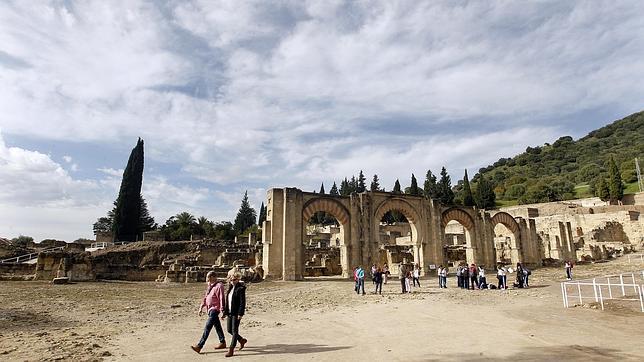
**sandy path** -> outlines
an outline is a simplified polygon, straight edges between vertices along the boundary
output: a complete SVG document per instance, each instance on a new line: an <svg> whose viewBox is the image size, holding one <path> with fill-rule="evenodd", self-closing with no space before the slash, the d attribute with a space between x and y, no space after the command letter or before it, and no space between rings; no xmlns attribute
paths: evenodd
<svg viewBox="0 0 644 362"><path fill-rule="evenodd" d="M275 313L265 312L247 316L242 325L243 335L250 341L247 347L236 355L246 360L360 360L552 360L556 359L577 360L644 360L643 330L641 326L644 317L630 314L622 316L589 309L563 309L556 299L558 286L521 291L475 291L469 292L453 289L445 291L435 288L416 289L421 293L411 296L395 294L391 285L386 296L352 296L351 304L339 306L333 310L304 312L298 311ZM200 335L201 319L188 317L164 328L138 332L134 336L115 341L121 358L140 360L203 360L223 357L224 352L210 349L216 339L211 340L205 349L206 353L200 356L189 350L188 346L196 341ZM351 291L351 283L346 283L340 289ZM133 343L132 338L141 338Z"/></svg>

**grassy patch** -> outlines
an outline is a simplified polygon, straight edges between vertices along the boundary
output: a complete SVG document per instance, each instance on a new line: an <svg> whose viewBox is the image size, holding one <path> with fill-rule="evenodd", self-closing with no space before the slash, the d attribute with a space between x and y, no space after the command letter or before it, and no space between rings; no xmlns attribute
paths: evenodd
<svg viewBox="0 0 644 362"><path fill-rule="evenodd" d="M632 194L637 193L639 192L639 188L637 182L635 182L631 183L625 184L625 189L624 193L627 194Z"/></svg>
<svg viewBox="0 0 644 362"><path fill-rule="evenodd" d="M502 207L513 206L518 205L518 200L498 200L497 198L496 203L496 207L500 208Z"/></svg>

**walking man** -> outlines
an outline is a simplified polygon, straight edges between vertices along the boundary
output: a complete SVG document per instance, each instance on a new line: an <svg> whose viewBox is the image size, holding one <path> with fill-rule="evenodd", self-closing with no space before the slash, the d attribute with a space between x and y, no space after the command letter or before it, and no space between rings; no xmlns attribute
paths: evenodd
<svg viewBox="0 0 644 362"><path fill-rule="evenodd" d="M207 286L205 295L202 300L198 313L201 317L205 306L208 316L208 318L200 341L195 345L191 346L192 350L199 353L205 344L213 327L215 328L220 343L214 349L224 349L226 346L225 337L219 318L219 313L224 311L224 288L223 283L216 278L214 270L207 273L206 280Z"/></svg>

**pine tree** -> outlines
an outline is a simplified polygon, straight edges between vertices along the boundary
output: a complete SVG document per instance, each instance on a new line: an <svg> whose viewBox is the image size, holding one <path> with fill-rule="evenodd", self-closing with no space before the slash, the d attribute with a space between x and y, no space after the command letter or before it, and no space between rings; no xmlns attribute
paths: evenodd
<svg viewBox="0 0 644 362"><path fill-rule="evenodd" d="M260 207L260 211L258 219L258 224L261 228L263 225L263 223L266 219L267 209L267 205L266 207L262 201L262 203Z"/></svg>
<svg viewBox="0 0 644 362"><path fill-rule="evenodd" d="M609 201L610 199L610 191L608 185L605 180L604 177L600 175L599 180L597 183L596 188L596 196L600 198L600 200L605 201Z"/></svg>
<svg viewBox="0 0 644 362"><path fill-rule="evenodd" d="M468 177L467 171L465 168L465 172L463 180L463 205L466 206L474 206L475 202L472 193L470 183Z"/></svg>
<svg viewBox="0 0 644 362"><path fill-rule="evenodd" d="M611 155L609 162L609 178L608 185L611 203L615 203L622 200L624 193L624 185L619 170L615 161Z"/></svg>
<svg viewBox="0 0 644 362"><path fill-rule="evenodd" d="M147 204L144 198L139 194L139 200L140 214L138 228L137 226L139 240L142 240L143 233L149 231L154 230L158 227L154 219L150 214L148 210Z"/></svg>
<svg viewBox="0 0 644 362"><path fill-rule="evenodd" d="M321 194L325 194L324 184L322 182L319 193Z"/></svg>
<svg viewBox="0 0 644 362"><path fill-rule="evenodd" d="M340 195L345 196L347 196L351 194L350 188L349 181L348 183L346 176L345 178L341 183L340 189L339 191Z"/></svg>
<svg viewBox="0 0 644 362"><path fill-rule="evenodd" d="M141 213L140 199L142 182L144 165L144 145L143 140L139 138L136 145L131 152L127 165L124 171L115 210L113 223L114 239L121 241L134 241L138 239L138 229Z"/></svg>
<svg viewBox="0 0 644 362"><path fill-rule="evenodd" d="M445 167L442 167L441 173L441 177L437 185L437 197L440 202L444 205L453 205L454 201L454 194L451 187L451 181L450 177L447 173Z"/></svg>
<svg viewBox="0 0 644 362"><path fill-rule="evenodd" d="M418 196L421 192L418 186L417 181L414 174L412 172L411 179L411 184L409 190L409 194Z"/></svg>
<svg viewBox="0 0 644 362"><path fill-rule="evenodd" d="M234 229L238 235L243 233L246 229L255 224L256 218L256 211L250 205L248 200L247 191L246 191L242 200L240 208L234 222Z"/></svg>
<svg viewBox="0 0 644 362"><path fill-rule="evenodd" d="M377 174L374 174L373 179L370 186L370 190L373 191L380 191L380 187L379 180Z"/></svg>
<svg viewBox="0 0 644 362"><path fill-rule="evenodd" d="M490 209L495 207L496 194L495 194L493 186L485 177L486 176L481 175L477 185L476 192L476 203L478 208L485 209Z"/></svg>
<svg viewBox="0 0 644 362"><path fill-rule="evenodd" d="M334 182L333 185L329 193L330 195L335 196L339 196L340 194L339 192L336 184L334 180Z"/></svg>
<svg viewBox="0 0 644 362"><path fill-rule="evenodd" d="M357 193L361 193L366 191L366 179L364 175L362 170L360 170L357 182L357 186L356 191Z"/></svg>
<svg viewBox="0 0 644 362"><path fill-rule="evenodd" d="M431 198L436 199L438 195L437 188L437 180L436 176L432 174L431 170L428 170L426 176L426 177L423 188L424 194L427 198Z"/></svg>
<svg viewBox="0 0 644 362"><path fill-rule="evenodd" d="M354 175L349 182L349 194L357 192L358 186L358 182Z"/></svg>
<svg viewBox="0 0 644 362"><path fill-rule="evenodd" d="M400 184L398 178L395 182L392 193L397 194L402 194L402 192Z"/></svg>

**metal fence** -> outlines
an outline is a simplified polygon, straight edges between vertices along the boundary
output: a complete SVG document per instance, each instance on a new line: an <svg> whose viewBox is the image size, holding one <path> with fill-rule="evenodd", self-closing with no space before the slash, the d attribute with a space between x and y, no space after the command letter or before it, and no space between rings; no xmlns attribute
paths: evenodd
<svg viewBox="0 0 644 362"><path fill-rule="evenodd" d="M637 303L638 301L641 312L644 312L644 295L643 291L644 279L644 271L633 272L597 277L590 280L571 281L561 282L561 288L564 308L571 307L571 301L575 302L578 300L581 305L586 301L598 303L604 311L604 302L608 300L616 300Z"/></svg>
<svg viewBox="0 0 644 362"><path fill-rule="evenodd" d="M61 246L43 250L39 252L31 253L15 257L0 260L0 264L5 263L13 263L17 264L20 263L24 263L33 259L37 258L40 252L46 252L50 251L61 250L65 248L65 246Z"/></svg>

